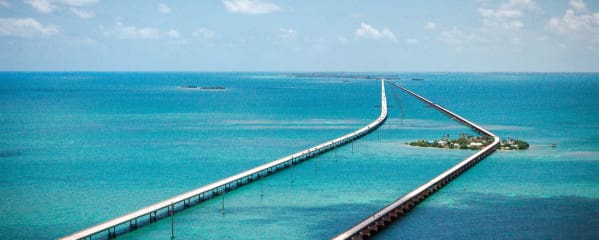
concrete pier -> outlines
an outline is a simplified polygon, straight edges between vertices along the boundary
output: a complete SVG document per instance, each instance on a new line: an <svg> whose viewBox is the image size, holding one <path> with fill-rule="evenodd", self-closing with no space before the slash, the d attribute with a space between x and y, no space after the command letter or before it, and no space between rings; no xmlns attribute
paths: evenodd
<svg viewBox="0 0 599 240"><path fill-rule="evenodd" d="M494 138L494 142L450 168L439 175L378 211L344 232L332 238L333 240L356 239L367 239L383 229L394 221L398 219L412 209L418 204L480 161L496 150L499 145L499 137L479 126L433 102L399 85L389 82L389 84L399 88L452 118L453 119L469 127L478 133L489 136Z"/></svg>
<svg viewBox="0 0 599 240"><path fill-rule="evenodd" d="M127 214L61 238L62 240L85 239L112 239L122 234L139 228L167 217L206 200L219 196L242 186L309 159L351 142L364 136L374 131L386 121L387 117L387 102L385 92L385 82L381 80L381 111L379 117L369 124L355 131L318 145L234 175L199 188L148 206Z"/></svg>

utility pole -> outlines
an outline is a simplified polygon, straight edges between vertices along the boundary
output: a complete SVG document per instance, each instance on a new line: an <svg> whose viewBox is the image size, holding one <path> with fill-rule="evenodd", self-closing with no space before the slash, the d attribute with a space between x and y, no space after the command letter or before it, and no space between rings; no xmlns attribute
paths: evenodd
<svg viewBox="0 0 599 240"><path fill-rule="evenodd" d="M221 204L221 214L223 214L224 216L225 210L225 202L224 204L225 198L225 192L223 189Z"/></svg>
<svg viewBox="0 0 599 240"><path fill-rule="evenodd" d="M174 210L174 205L171 201L170 214L171 212L171 240L174 240L175 239L174 232L174 214L175 208Z"/></svg>

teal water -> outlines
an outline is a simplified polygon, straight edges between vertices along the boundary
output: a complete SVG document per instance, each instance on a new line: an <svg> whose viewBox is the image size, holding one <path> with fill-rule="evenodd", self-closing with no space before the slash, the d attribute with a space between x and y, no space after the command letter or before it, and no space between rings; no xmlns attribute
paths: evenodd
<svg viewBox="0 0 599 240"><path fill-rule="evenodd" d="M0 72L0 211L7 217L0 219L0 239L57 238L308 147L350 132L374 120L380 112L380 84L372 80L351 80L347 82L331 77L291 77L281 73L96 73L92 72L20 73ZM521 152L497 152L427 200L401 221L382 232L378 239L465 238L512 238L594 239L599 236L599 130L599 74L526 74L512 73L460 74L398 73L407 78L424 78L424 81L400 80L401 84L504 137L522 138L533 145L530 150ZM175 234L178 239L327 239L342 231L461 160L473 152L408 147L403 142L420 139L434 139L446 134L456 136L469 130L411 97L387 85L390 119L378 130L355 144L354 153L348 145L225 195L223 215L221 198L215 199L175 215ZM170 221L164 220L123 236L127 239L164 239L170 237ZM227 88L223 91L183 90L180 85L220 85ZM538 145L558 143L555 149Z"/></svg>

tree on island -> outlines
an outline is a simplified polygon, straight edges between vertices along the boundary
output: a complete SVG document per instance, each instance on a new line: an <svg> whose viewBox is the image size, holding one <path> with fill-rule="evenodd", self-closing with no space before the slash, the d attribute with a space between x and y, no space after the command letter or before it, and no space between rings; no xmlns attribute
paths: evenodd
<svg viewBox="0 0 599 240"><path fill-rule="evenodd" d="M529 148L529 144L527 142L520 140L515 140L514 142L518 147L518 149L527 149Z"/></svg>

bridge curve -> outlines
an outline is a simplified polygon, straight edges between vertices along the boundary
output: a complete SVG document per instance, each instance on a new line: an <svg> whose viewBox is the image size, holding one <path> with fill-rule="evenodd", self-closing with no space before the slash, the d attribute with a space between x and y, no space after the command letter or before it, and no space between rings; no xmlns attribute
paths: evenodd
<svg viewBox="0 0 599 240"><path fill-rule="evenodd" d="M337 138L256 167L239 173L196 189L154 204L94 226L61 238L63 240L108 238L109 239L151 223L209 199L223 194L237 188L309 159L351 142L368 134L375 130L385 122L387 118L387 102L385 92L385 82L381 80L381 111L379 117L367 125L357 130Z"/></svg>
<svg viewBox="0 0 599 240"><path fill-rule="evenodd" d="M499 137L485 129L433 102L425 98L406 88L391 82L388 83L404 91L461 123L471 128L478 133L492 137L494 139L492 143L484 148L455 165L434 178L391 203L344 232L332 238L333 240L358 239L367 239L383 229L394 221L398 219L412 209L418 204L480 161L496 150L499 144Z"/></svg>

